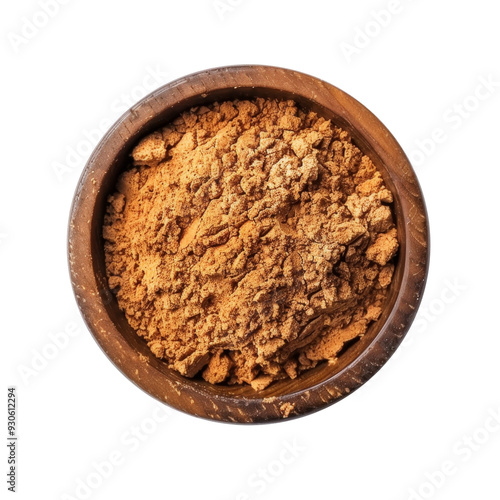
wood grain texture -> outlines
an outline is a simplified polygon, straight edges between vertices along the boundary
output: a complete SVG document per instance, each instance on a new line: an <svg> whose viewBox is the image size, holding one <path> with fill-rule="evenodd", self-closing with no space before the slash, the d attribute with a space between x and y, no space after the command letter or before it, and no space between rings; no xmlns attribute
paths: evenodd
<svg viewBox="0 0 500 500"><path fill-rule="evenodd" d="M236 66L211 69L187 76L165 85L136 104L115 123L96 148L83 171L75 193L69 222L68 251L71 279L78 305L89 330L108 357L131 381L160 401L194 416L229 422L250 423L282 421L287 403L293 404L293 409L288 418L304 415L328 406L357 389L375 374L394 352L410 327L420 303L426 280L429 258L429 241L426 208L418 181L406 155L386 127L366 108L346 93L327 83L305 74L280 68L260 66ZM324 363L293 380L278 381L259 393L242 386L211 385L201 380L185 378L171 370L151 353L145 342L132 331L107 284L103 250L102 227L107 195L111 192L131 150L139 139L165 124L190 107L216 101L257 96L293 99L304 109L314 111L349 131L355 144L376 164L395 197L394 213L399 235L400 247L394 278L382 316L369 330L366 335L346 351L335 365Z"/></svg>

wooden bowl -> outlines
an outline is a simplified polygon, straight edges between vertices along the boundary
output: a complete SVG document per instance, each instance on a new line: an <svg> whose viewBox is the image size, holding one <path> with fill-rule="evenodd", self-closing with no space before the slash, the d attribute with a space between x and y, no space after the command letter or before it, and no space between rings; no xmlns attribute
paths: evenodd
<svg viewBox="0 0 500 500"><path fill-rule="evenodd" d="M245 423L281 421L292 407L289 418L308 414L336 402L362 385L376 373L397 348L412 323L420 303L427 275L429 255L428 226L425 204L418 181L406 155L386 127L366 108L346 93L323 81L299 72L274 67L256 66L235 66L210 69L181 78L160 88L136 104L115 123L98 145L89 160L78 183L70 214L68 246L71 279L77 302L87 326L107 356L125 376L156 399L189 414L215 420ZM393 280L382 316L361 339L348 348L334 365L324 363L292 380L277 381L258 393L248 386L212 385L202 380L186 378L171 370L151 353L144 340L134 333L108 287L104 259L102 227L107 195L111 192L132 148L142 137L166 124L187 108L212 102L257 96L295 100L303 109L314 111L350 132L355 143L377 166L394 196L394 214L399 236L400 247Z"/></svg>

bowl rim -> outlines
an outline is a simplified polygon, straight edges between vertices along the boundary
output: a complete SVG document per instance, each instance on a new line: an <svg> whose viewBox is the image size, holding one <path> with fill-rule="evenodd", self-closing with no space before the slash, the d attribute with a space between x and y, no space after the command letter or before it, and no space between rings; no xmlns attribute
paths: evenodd
<svg viewBox="0 0 500 500"><path fill-rule="evenodd" d="M67 243L69 269L73 291L79 308L87 327L100 347L114 365L132 382L157 400L191 415L212 420L239 423L258 423L282 421L289 416L281 409L288 402L293 408L288 420L315 412L337 402L363 385L387 362L408 331L419 307L427 278L430 250L427 209L417 177L404 151L383 123L365 107L347 93L320 79L294 70L264 65L233 65L202 70L174 80L155 90L135 104L114 123L95 148L84 168L76 188L70 212ZM396 169L406 176L406 183L396 185L403 190L404 244L400 249L403 269L403 278L392 309L372 341L359 355L334 375L309 387L278 396L249 398L231 397L204 389L181 376L169 379L152 364L143 362L140 354L129 345L107 313L106 302L113 299L105 283L98 283L95 273L92 249L96 236L91 223L102 180L116 158L119 144L132 143L156 127L151 125L160 112L151 113L156 105L165 110L172 109L175 102L183 104L191 95L211 101L210 96L218 89L252 88L291 92L301 99L335 111L365 139L389 170ZM371 130L376 130L382 138L376 141L369 138ZM182 100L175 101L180 93Z"/></svg>

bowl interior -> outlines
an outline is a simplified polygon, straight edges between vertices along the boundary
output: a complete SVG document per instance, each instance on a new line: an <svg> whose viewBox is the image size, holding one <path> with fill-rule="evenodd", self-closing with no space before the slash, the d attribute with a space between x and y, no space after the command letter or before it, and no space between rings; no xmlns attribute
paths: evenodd
<svg viewBox="0 0 500 500"><path fill-rule="evenodd" d="M227 397L251 399L288 395L314 387L342 371L372 345L382 327L389 319L403 280L405 265L406 227L404 221L400 196L389 170L370 143L351 124L345 117L314 101L296 93L276 89L253 87L228 88L205 92L182 100L168 109L151 118L147 124L124 141L117 155L110 162L110 167L105 174L97 196L91 223L91 249L95 278L100 296L109 317L131 348L146 358L149 365L171 380L186 383L186 379L176 372L169 369L165 363L154 356L142 338L138 337L128 323L107 283L104 256L104 243L102 235L102 228L106 205L107 196L114 191L117 179L129 163L129 156L132 148L141 138L168 123L182 112L192 107L217 101L251 98L256 97L286 99L294 99L303 110L316 112L349 132L354 142L364 154L368 155L380 171L387 185L394 195L393 214L398 231L400 250L395 262L395 271L382 316L373 324L362 338L344 347L342 354L336 364L322 363L315 368L305 372L294 380L283 380L274 383L262 391L257 392L248 386L211 385L199 378L189 379L189 383L205 393Z"/></svg>

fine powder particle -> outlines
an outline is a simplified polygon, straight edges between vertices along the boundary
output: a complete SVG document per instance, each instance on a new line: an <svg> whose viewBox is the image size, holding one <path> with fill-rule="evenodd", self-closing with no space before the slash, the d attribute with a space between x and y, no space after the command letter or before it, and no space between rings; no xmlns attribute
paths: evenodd
<svg viewBox="0 0 500 500"><path fill-rule="evenodd" d="M314 113L301 110L295 102L259 98L212 104L191 109L165 127L144 138L132 151L132 165L119 176L115 193L109 196L103 230L108 281L131 327L145 340L153 353L187 378L200 374L208 383L250 384L258 391L277 379L292 378L324 361L334 363L346 342L362 337L371 323L379 318L394 270L393 259L399 247L390 207L393 197L372 161L353 144L348 133Z"/></svg>

